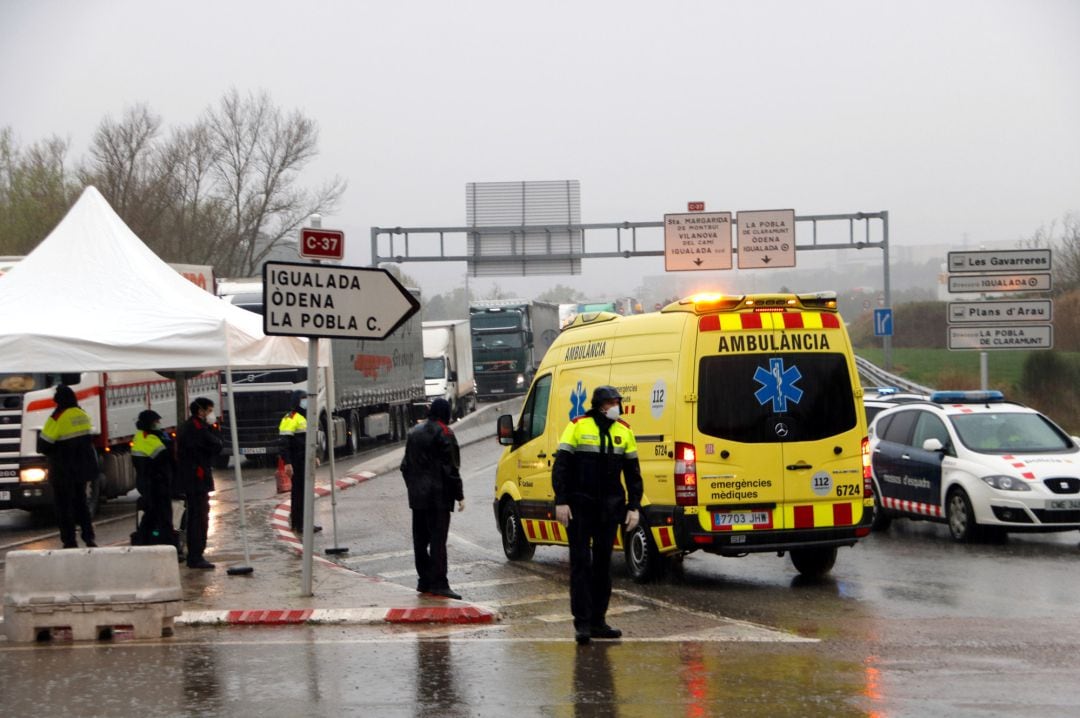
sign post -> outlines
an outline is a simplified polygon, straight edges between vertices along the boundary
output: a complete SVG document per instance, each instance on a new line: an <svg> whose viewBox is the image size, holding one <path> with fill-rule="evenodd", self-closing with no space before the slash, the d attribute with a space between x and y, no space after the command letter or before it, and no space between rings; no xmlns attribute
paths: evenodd
<svg viewBox="0 0 1080 718"><path fill-rule="evenodd" d="M267 262L263 269L264 313L264 334L308 337L308 416L315 418L307 433L303 545L302 595L312 596L313 518L316 440L318 432L318 339L337 337L381 341L420 309L419 302L385 269L363 268L280 262Z"/></svg>

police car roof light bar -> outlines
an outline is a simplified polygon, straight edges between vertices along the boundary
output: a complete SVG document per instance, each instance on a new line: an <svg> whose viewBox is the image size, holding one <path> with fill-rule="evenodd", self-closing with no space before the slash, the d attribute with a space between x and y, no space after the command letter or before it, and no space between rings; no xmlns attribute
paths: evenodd
<svg viewBox="0 0 1080 718"><path fill-rule="evenodd" d="M1005 402L1004 393L998 390L978 390L976 391L935 391L930 396L930 401L939 404L972 404Z"/></svg>

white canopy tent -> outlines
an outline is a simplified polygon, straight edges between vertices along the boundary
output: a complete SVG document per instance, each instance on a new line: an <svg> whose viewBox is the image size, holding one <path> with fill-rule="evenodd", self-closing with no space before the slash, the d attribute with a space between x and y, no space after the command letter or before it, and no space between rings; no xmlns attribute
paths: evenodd
<svg viewBox="0 0 1080 718"><path fill-rule="evenodd" d="M232 404L231 369L243 368L307 366L308 347L305 338L264 336L261 317L219 299L186 280L148 248L120 218L94 187L88 187L61 222L33 251L0 278L0 372L157 371L188 371L224 368ZM235 453L236 477L241 505L243 501L239 453ZM229 407L234 452L238 452L235 429L236 413ZM324 342L318 363L329 365L329 349Z"/></svg>

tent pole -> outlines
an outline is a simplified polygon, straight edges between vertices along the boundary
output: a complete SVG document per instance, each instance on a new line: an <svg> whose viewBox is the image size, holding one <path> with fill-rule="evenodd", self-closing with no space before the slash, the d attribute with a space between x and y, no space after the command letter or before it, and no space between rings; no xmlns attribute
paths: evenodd
<svg viewBox="0 0 1080 718"><path fill-rule="evenodd" d="M247 575L253 573L246 530L246 515L241 466L242 458L238 439L237 422L237 416L235 406L235 393L232 379L231 364L227 362L225 370L227 390L227 400L229 412L229 425L233 451L234 474L239 504L240 525L244 554L244 565L227 568L228 575Z"/></svg>
<svg viewBox="0 0 1080 718"><path fill-rule="evenodd" d="M309 418L305 439L305 457L304 496L302 538L302 575L301 596L312 596L312 569L314 534L313 530L315 482L319 405L318 404L318 355L319 339L315 337L308 337L307 409L305 413Z"/></svg>

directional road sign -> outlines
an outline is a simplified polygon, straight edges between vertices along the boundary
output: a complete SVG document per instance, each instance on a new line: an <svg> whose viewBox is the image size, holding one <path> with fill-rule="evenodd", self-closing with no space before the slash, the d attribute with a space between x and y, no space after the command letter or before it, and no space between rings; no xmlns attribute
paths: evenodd
<svg viewBox="0 0 1080 718"><path fill-rule="evenodd" d="M1052 321L1052 299L1038 300L992 301L958 302L949 302L948 307L948 322L952 324L982 324L1000 322L1034 322L1043 323Z"/></svg>
<svg viewBox="0 0 1080 718"><path fill-rule="evenodd" d="M337 230L329 230L318 228L302 228L299 251L300 256L306 258L340 260L344 258L344 232Z"/></svg>
<svg viewBox="0 0 1080 718"><path fill-rule="evenodd" d="M1052 275L1048 272L1043 273L1019 274L950 274L948 278L948 292L953 293L998 293L1044 291L1052 290Z"/></svg>
<svg viewBox="0 0 1080 718"><path fill-rule="evenodd" d="M731 212L710 212L686 214L668 214L664 215L665 271L708 270L732 269Z"/></svg>
<svg viewBox="0 0 1080 718"><path fill-rule="evenodd" d="M994 326L949 326L948 349L953 350L1008 350L1031 349L1049 349L1053 347L1053 329L1051 325L1015 325L1009 326L998 325Z"/></svg>
<svg viewBox="0 0 1080 718"><path fill-rule="evenodd" d="M892 308L879 308L874 310L874 335L880 337L893 336L893 315Z"/></svg>
<svg viewBox="0 0 1080 718"><path fill-rule="evenodd" d="M385 269L332 266L279 262L268 262L263 266L264 308L264 332L268 335L351 338L382 340L421 308L418 300Z"/></svg>
<svg viewBox="0 0 1080 718"><path fill-rule="evenodd" d="M996 250L948 252L947 268L949 272L1021 272L1050 271L1052 261L1050 249L1034 249L1032 250Z"/></svg>
<svg viewBox="0 0 1080 718"><path fill-rule="evenodd" d="M757 268L788 268L796 266L795 231L795 210L772 210L770 211L741 211L737 213L737 230L738 264L739 269Z"/></svg>

